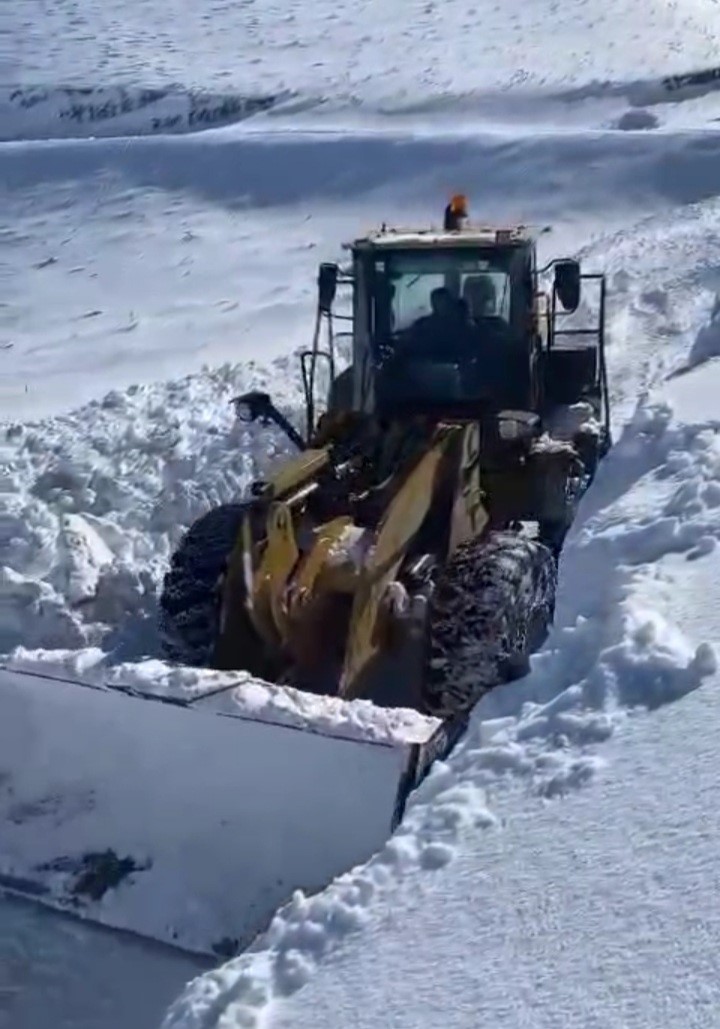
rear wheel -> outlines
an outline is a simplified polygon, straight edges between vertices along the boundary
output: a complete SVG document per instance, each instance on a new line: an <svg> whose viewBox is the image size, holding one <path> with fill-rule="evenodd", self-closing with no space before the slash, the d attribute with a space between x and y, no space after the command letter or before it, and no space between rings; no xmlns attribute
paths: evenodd
<svg viewBox="0 0 720 1029"><path fill-rule="evenodd" d="M441 573L429 603L424 706L428 713L445 718L469 709L490 689L528 673L530 655L543 642L553 617L556 580L556 564L549 549L539 542L512 532L493 532L486 536L469 540L459 546Z"/></svg>

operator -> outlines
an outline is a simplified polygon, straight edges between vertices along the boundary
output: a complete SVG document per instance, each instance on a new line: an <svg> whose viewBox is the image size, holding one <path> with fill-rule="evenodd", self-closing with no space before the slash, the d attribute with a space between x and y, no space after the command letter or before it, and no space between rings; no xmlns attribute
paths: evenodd
<svg viewBox="0 0 720 1029"><path fill-rule="evenodd" d="M515 375L517 366L517 349L513 344L511 331L506 321L497 311L497 291L491 275L472 275L465 280L463 291L463 298L467 305L472 326L472 342L469 349L477 363L478 370L486 389L492 394L498 391L504 391Z"/></svg>
<svg viewBox="0 0 720 1029"><path fill-rule="evenodd" d="M495 286L490 276L485 275L471 276L466 280L463 291L463 297L468 307L470 316L476 324L480 319L496 316L497 307L497 294Z"/></svg>
<svg viewBox="0 0 720 1029"><path fill-rule="evenodd" d="M468 344L470 327L466 304L458 301L446 287L436 287L430 295L431 313L418 319L412 326L406 345L414 357L434 359L451 356L451 352L464 351Z"/></svg>

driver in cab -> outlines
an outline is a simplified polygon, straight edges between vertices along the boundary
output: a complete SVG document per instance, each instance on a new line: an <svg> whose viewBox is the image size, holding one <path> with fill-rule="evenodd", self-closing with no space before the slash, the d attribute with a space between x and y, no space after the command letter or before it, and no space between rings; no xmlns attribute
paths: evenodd
<svg viewBox="0 0 720 1029"><path fill-rule="evenodd" d="M431 313L420 318L412 325L407 343L412 349L413 355L421 358L436 359L454 354L461 355L471 342L472 326L468 317L467 305L453 296L447 287L436 287L430 295Z"/></svg>

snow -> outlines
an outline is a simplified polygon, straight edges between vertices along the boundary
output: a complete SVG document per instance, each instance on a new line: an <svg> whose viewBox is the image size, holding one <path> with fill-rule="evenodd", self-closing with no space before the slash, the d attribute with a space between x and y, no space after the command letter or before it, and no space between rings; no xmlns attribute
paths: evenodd
<svg viewBox="0 0 720 1029"><path fill-rule="evenodd" d="M340 243L382 223L436 223L449 193L461 189L479 218L554 227L540 238L541 258L577 253L589 270L607 270L609 354L617 445L601 470L564 556L557 626L526 680L485 699L461 745L418 791L399 830L370 858L312 897L297 896L247 954L190 984L166 1017L172 1027L323 1024L475 1025L478 1011L504 1024L711 1025L717 990L706 960L717 946L711 797L716 785L710 732L717 697L718 503L717 395L719 295L717 77L694 85L666 77L713 66L720 36L713 0L573 2L558 12L552 0L493 3L328 4L128 1L118 10L98 0L44 0L32 17L21 2L2 9L0 67L0 281L0 653L8 669L109 685L116 704L131 703L121 686L251 716L270 727L315 726L333 736L403 744L420 740L428 727L412 715L300 697L272 685L167 668L159 662L154 622L160 577L182 529L211 504L235 497L285 444L234 422L231 398L248 387L268 388L298 418L295 350L310 338L316 264L337 256ZM161 996L180 989L191 968L180 956L176 963L73 923L71 957L46 947L58 923L3 904L3 919L22 926L35 977L10 982L13 1025L90 1024L98 1028L158 1024ZM153 994L114 1014L105 1001L110 971Z"/></svg>
<svg viewBox="0 0 720 1029"><path fill-rule="evenodd" d="M715 739L708 724L718 712L718 684L683 701L682 718L674 707L630 723L606 747L607 766L602 782L544 806L527 797L518 786L496 787L496 802L503 814L502 826L470 830L464 851L450 870L410 876L387 902L373 911L361 937L334 952L320 973L299 994L282 999L266 1023L277 1029L352 1024L362 1029L384 1023L400 1029L439 1024L467 1029L487 1020L498 1026L652 1027L678 1024L713 1025L720 999L714 961L720 928L716 842L712 812L717 786ZM227 1001L228 1025L245 1025L231 1003ZM677 745L680 731L691 734L692 749Z"/></svg>
<svg viewBox="0 0 720 1029"><path fill-rule="evenodd" d="M18 647L4 666L6 670L38 676L48 681L71 682L112 689L136 696L197 706L228 716L313 732L345 740L392 746L425 742L440 725L439 720L410 709L379 709L368 700L347 701L341 698L311 694L258 680L243 672L226 672L171 665L157 658L142 661L111 664L106 653L99 648L59 651L31 651Z"/></svg>
<svg viewBox="0 0 720 1029"><path fill-rule="evenodd" d="M322 104L342 109L352 105L396 113L414 109L452 109L459 99L472 107L476 96L510 90L570 92L591 99L615 86L695 70L716 63L718 38L713 0L689 0L675 5L649 0L630 8L620 0L610 0L600 8L587 0L575 0L560 12L551 0L468 5L456 0L441 4L415 0L391 10L379 0L359 0L350 4L322 0L309 9L298 0L256 0L240 5L221 0L210 5L173 0L161 5L131 0L118 12L98 0L84 0L76 6L64 0L46 0L42 19L26 16L19 5L8 16L17 43L5 57L2 78L12 84L152 87L172 83L246 95L291 93L301 110Z"/></svg>

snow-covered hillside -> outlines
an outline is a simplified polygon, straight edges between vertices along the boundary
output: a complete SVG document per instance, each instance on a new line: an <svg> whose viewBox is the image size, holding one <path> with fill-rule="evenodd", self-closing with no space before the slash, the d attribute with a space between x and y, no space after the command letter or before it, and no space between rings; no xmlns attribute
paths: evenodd
<svg viewBox="0 0 720 1029"><path fill-rule="evenodd" d="M23 4L14 5L8 13L14 46L3 55L2 80L13 84L149 87L173 83L252 96L294 94L301 105L323 102L332 107L353 104L396 111L514 87L581 90L591 96L599 87L688 71L717 61L717 27L714 0L685 0L674 5L661 0L646 0L631 7L618 0L599 5L583 0L573 0L560 8L550 0L509 0L505 3L413 0L393 7L376 0L349 3L320 0L309 8L299 0L253 0L239 5L226 0L196 3L174 0L161 4L130 0L120 9L109 8L102 0L42 0L42 17L30 16Z"/></svg>
<svg viewBox="0 0 720 1029"><path fill-rule="evenodd" d="M720 246L717 239L720 99L714 74L694 88L665 78L717 62L720 22L713 0L624 4L517 2L304 5L285 0L228 4L130 1L117 10L98 0L45 0L31 18L22 0L10 0L0 17L9 45L0 55L0 420L0 652L9 666L144 686L159 672L158 691L202 689L193 677L158 668L154 621L158 584L172 547L187 524L210 504L235 496L282 444L235 425L229 400L242 387L267 384L292 409L298 398L293 352L309 340L316 263L336 255L341 241L382 221L437 220L450 191L467 191L474 214L554 225L541 241L542 257L572 252L609 277L609 353L617 443L586 502L564 558L557 626L527 680L485 699L463 744L420 790L400 830L375 857L314 898L295 898L248 954L191 984L166 1017L173 1029L271 1025L474 1025L488 1017L507 1026L593 1025L712 1025L717 986L703 957L718 947L714 873L712 713L717 705L716 647L720 473L715 399L720 381ZM54 932L35 917L23 929L23 968L38 953L37 968L0 991L13 1025L45 1029L43 990L59 1023L117 1029L122 1022L101 998L109 964L136 981L153 976L153 958L128 940L93 948L91 930L75 925L67 943L86 979L87 1007L63 999L45 968L54 951L28 942ZM162 991L179 990L192 965L167 959L152 999L124 1016L149 1027ZM681 991L662 994L674 961L687 977ZM588 925L598 947L583 950Z"/></svg>

